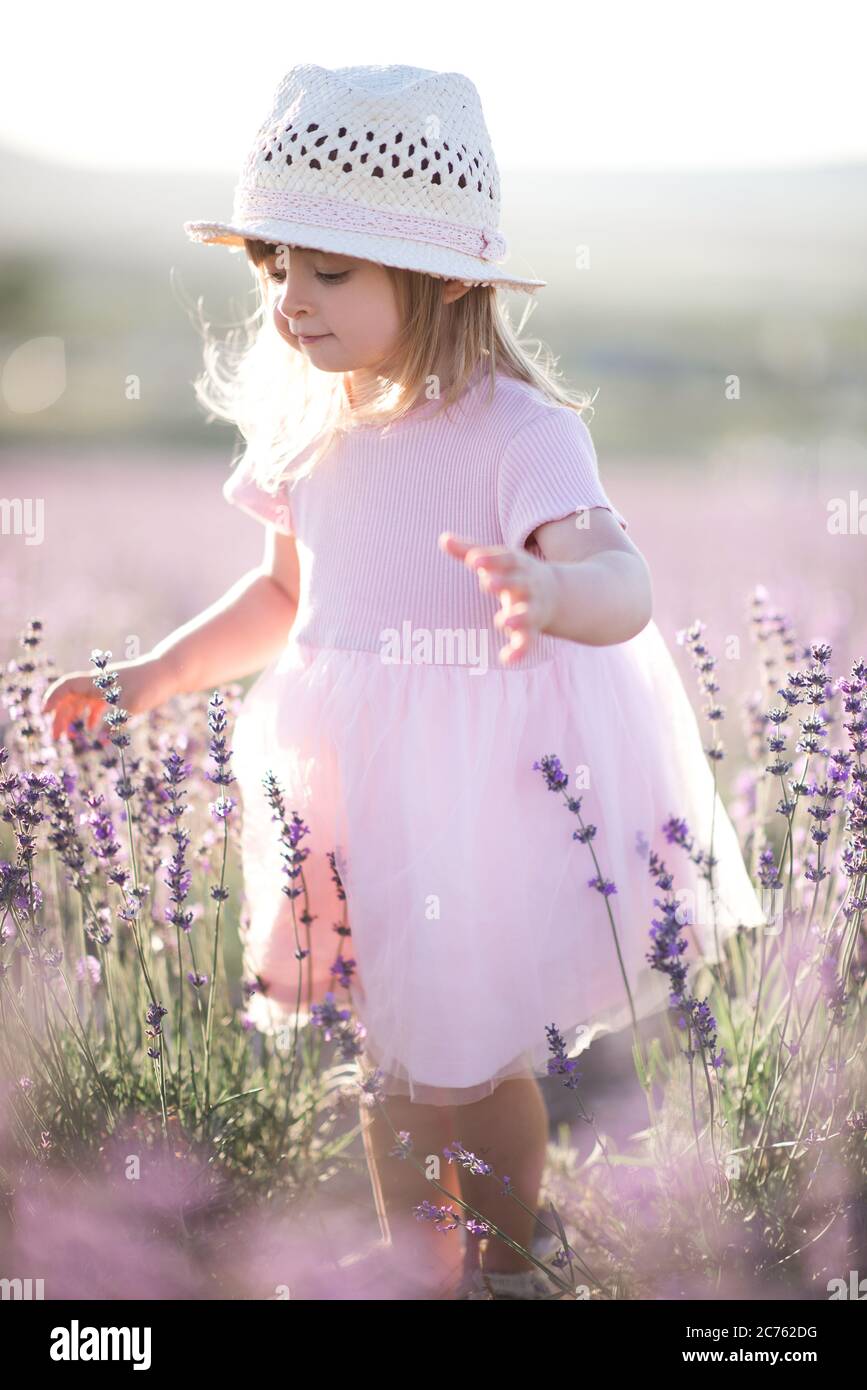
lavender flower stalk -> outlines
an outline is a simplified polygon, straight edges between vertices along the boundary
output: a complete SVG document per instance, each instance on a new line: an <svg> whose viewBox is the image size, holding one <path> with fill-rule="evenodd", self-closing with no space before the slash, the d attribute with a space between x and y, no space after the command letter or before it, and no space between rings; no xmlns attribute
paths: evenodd
<svg viewBox="0 0 867 1390"><path fill-rule="evenodd" d="M230 797L220 797L211 807L211 811L223 825L223 850L219 884L211 889L211 896L217 903L215 916L212 965L206 1016L204 1104L206 1118L210 1116L210 1084L213 1016L218 980L221 914L222 903L229 897L229 891L224 885L228 845L228 819L237 803ZM226 730L227 719L222 698L215 690L209 703L208 724L211 734L209 745L211 756L216 765L216 771L207 773L208 780L222 787L228 787L236 780L230 769L231 753L227 746Z"/></svg>

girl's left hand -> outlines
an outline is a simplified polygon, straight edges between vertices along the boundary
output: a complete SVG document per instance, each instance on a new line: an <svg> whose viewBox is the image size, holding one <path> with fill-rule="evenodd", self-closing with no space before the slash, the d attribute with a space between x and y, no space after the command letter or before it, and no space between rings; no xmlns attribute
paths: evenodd
<svg viewBox="0 0 867 1390"><path fill-rule="evenodd" d="M441 550L479 572L479 586L500 596L502 606L494 619L495 626L508 630L511 640L509 646L500 649L499 664L508 665L523 654L534 636L545 631L553 620L557 605L557 584L552 568L526 551L499 545L483 546L445 532L438 537Z"/></svg>

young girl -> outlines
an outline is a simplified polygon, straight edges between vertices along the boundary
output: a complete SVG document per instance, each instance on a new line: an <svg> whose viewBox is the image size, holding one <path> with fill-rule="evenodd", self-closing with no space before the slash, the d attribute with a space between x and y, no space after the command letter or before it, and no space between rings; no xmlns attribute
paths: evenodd
<svg viewBox="0 0 867 1390"><path fill-rule="evenodd" d="M648 567L601 483L583 405L523 348L498 298L498 287L531 292L545 284L505 270L498 172L476 89L464 76L400 66L330 70L303 64L283 78L242 170L231 223L185 223L192 239L245 248L261 288L259 333L231 373L215 362L197 389L203 402L241 427L248 447L224 486L225 499L267 524L264 564L138 663L119 663L127 708L145 709L175 691L210 688L261 668L234 729L233 766L242 798L247 968L263 982L250 1004L263 1028L277 1025L295 1005L301 968L307 1010L333 990L336 1008L350 999L394 1129L410 1131L416 1156L440 1155L440 1180L529 1249L547 1142L546 1110L535 1078L546 1073L554 1024L574 1056L601 1031L621 1028L638 1019L667 1006L667 981L647 963L656 887L647 868L650 848L664 857L689 908L690 963L712 959L731 931L763 921L732 827L714 788L693 710L653 616ZM456 1243L410 1215L417 1202L444 1200L411 1165L389 1156L395 1137L379 1113L362 1107L366 1151L386 1230L397 1249L415 1241L420 1279L452 1278ZM311 954L300 967L275 824L261 781L270 770L304 824ZM540 1297L539 1279L502 1241L485 1249L486 1288L503 1297ZM456 1140L510 1178L523 1206L481 1177L446 1162L441 1151ZM698 846L716 857L713 903L699 865L662 830L672 817L684 819ZM575 842L578 822L539 764L549 754L561 759L593 838ZM55 695L68 718L86 685L69 680ZM344 906L352 945L336 965Z"/></svg>

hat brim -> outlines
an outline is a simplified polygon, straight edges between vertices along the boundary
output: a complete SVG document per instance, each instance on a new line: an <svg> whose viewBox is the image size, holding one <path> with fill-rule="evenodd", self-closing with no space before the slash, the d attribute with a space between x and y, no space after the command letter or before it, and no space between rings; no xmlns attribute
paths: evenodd
<svg viewBox="0 0 867 1390"><path fill-rule="evenodd" d="M191 241L206 244L219 244L239 248L249 239L345 254L397 268L412 270L445 279L456 279L474 284L494 284L503 288L521 290L529 293L548 284L545 280L518 277L500 265L433 244L412 243L398 238L272 219L256 219L244 224L194 221L184 222L184 229Z"/></svg>

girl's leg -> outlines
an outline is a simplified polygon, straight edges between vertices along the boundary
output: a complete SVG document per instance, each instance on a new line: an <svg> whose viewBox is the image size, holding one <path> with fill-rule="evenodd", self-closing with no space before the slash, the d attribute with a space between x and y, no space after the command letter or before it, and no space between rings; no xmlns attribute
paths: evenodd
<svg viewBox="0 0 867 1390"><path fill-rule="evenodd" d="M426 1200L437 1206L449 1205L451 1197L461 1197L460 1178L455 1167L443 1155L443 1149L454 1139L456 1113L452 1107L418 1104L403 1096L386 1096L383 1102L389 1120L376 1107L359 1106L366 1155L383 1238L415 1278L429 1279L433 1288L451 1276L458 1277L464 1264L461 1230L441 1231L432 1222L415 1218L412 1208ZM396 1132L409 1131L414 1158L426 1167L432 1154L439 1156L439 1182L448 1191L443 1195L422 1172L418 1171L409 1158L392 1157L389 1152L398 1145L388 1120ZM461 1208L455 1203L454 1212L460 1216Z"/></svg>
<svg viewBox="0 0 867 1390"><path fill-rule="evenodd" d="M538 1228L535 1215L545 1165L549 1130L547 1108L535 1077L502 1080L490 1096L476 1103L454 1107L454 1140L490 1165L499 1177L508 1176L513 1189L530 1211L525 1211L512 1196L504 1194L497 1178L475 1174L461 1166L460 1179L463 1199L527 1250ZM490 1272L515 1272L536 1268L495 1236L488 1238L481 1260L483 1269Z"/></svg>

